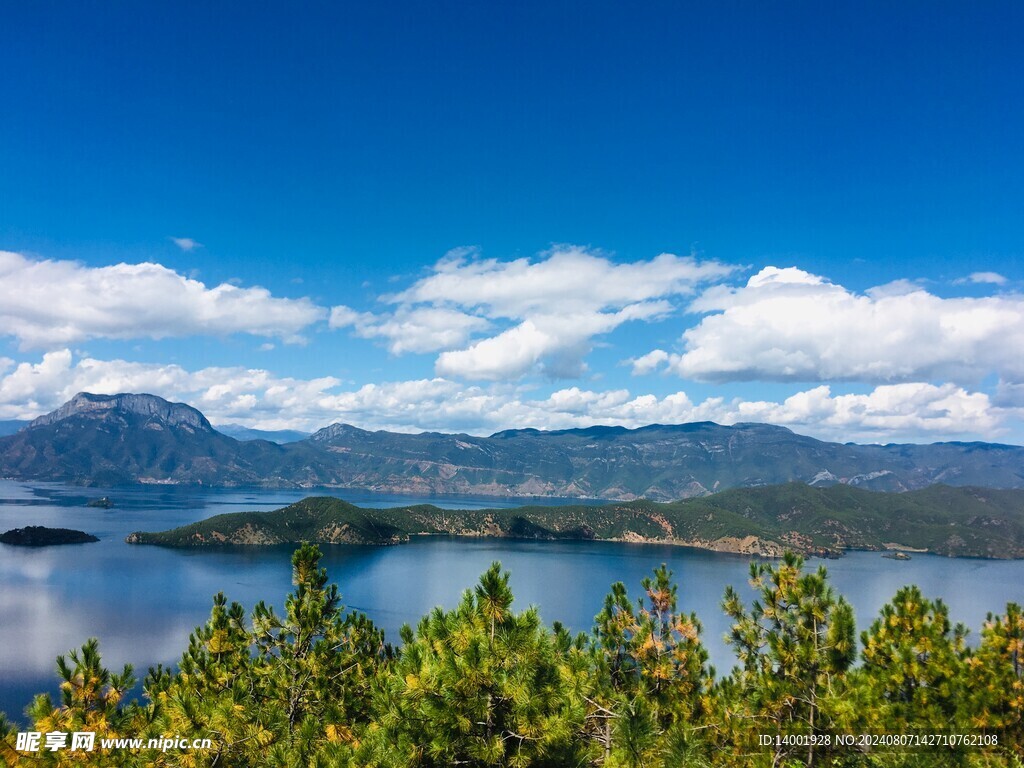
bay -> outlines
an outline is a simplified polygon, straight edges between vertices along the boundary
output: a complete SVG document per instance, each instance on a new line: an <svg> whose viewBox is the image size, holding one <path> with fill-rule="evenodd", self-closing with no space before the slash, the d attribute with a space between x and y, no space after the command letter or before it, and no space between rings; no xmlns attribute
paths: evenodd
<svg viewBox="0 0 1024 768"><path fill-rule="evenodd" d="M0 531L30 525L76 528L100 537L99 543L35 549L0 545L0 710L17 720L35 692L56 692L55 656L81 645L88 637L98 637L105 664L114 669L131 662L140 678L151 664L174 664L186 646L189 633L208 618L212 596L220 590L249 609L261 599L280 607L291 588L290 547L218 550L174 550L124 544L124 537L134 530L161 530L231 511L275 509L314 493L338 496L361 506L386 507L427 502L448 508L507 507L522 504L524 499L417 497L342 491L183 488L164 486L97 489L0 481ZM746 585L749 557L668 546L601 542L552 542L424 537L392 547L326 546L323 562L349 608L365 612L396 642L400 625L415 622L437 604L450 609L494 560L509 570L517 609L537 605L545 622L560 621L574 631L588 631L613 581L624 581L633 597L640 594L640 580L663 562L675 573L682 609L696 612L704 626L704 639L719 673L728 671L734 660L723 638L729 625L719 606L726 585L735 585L748 600L754 592ZM915 554L910 562L885 559L875 552L850 552L842 559L810 562L827 568L835 588L854 604L859 630L865 628L902 584L917 583L928 596L944 598L955 620L966 622L975 638L987 611L1002 612L1007 601L1024 602L1024 562L957 559ZM86 507L87 502L104 495L114 500L112 509ZM579 500L531 499L528 503L563 504Z"/></svg>

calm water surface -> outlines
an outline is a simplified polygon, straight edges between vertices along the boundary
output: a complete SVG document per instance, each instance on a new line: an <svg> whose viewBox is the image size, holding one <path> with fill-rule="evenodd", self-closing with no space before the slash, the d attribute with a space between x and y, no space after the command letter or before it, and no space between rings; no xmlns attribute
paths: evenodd
<svg viewBox="0 0 1024 768"><path fill-rule="evenodd" d="M182 551L124 544L123 538L134 530L161 530L231 511L275 509L311 494L305 490L212 490L156 487L104 490L0 481L0 531L32 524L81 529L100 537L100 543L35 549L0 546L0 710L17 719L34 693L56 690L55 656L98 636L105 663L114 668L132 662L140 678L155 663L174 664L186 646L189 632L207 619L213 594L220 590L249 609L261 599L280 607L290 588L290 548L219 551ZM537 604L545 621L559 620L574 630L589 630L611 583L622 580L636 596L640 580L663 561L676 573L683 609L698 612L714 665L723 672L733 663L722 637L729 625L718 606L726 585L733 584L749 597L746 557L664 546L593 542L545 542L440 538L424 538L397 547L327 546L323 562L348 607L365 612L394 640L402 623L414 623L435 605L452 607L492 561L499 560L509 571L518 609ZM967 622L975 636L987 611L1002 611L1007 601L1024 602L1024 561L956 560L919 554L907 562L884 559L877 553L851 553L842 559L825 561L833 583L855 606L859 628L865 628L899 586L916 582L928 595L944 598L955 620ZM514 499L416 498L360 492L325 491L364 506L385 507L428 502L447 508L504 507L523 503ZM107 495L117 504L110 510L86 508L87 500Z"/></svg>

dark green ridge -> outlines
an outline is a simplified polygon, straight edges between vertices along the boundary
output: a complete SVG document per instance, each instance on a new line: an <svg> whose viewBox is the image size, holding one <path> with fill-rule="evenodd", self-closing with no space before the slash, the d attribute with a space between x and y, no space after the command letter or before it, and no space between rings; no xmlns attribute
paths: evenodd
<svg viewBox="0 0 1024 768"><path fill-rule="evenodd" d="M595 506L526 506L509 509L448 510L426 504L384 509L364 509L333 497L311 497L275 511L224 514L168 531L131 533L127 542L176 547L292 544L304 541L317 543L398 544L416 535L443 535L535 539L608 540L678 544L747 554L778 555L787 549L806 554L837 555L846 549L909 548L950 556L994 558L1024 558L1024 491L938 485L906 493L878 493L845 486L819 488L797 483L731 490L696 499L665 503L642 500Z"/></svg>

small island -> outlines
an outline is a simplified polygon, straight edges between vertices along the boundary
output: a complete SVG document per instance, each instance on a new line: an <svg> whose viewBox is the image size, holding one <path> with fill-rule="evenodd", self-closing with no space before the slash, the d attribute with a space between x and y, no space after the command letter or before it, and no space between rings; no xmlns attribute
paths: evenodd
<svg viewBox="0 0 1024 768"><path fill-rule="evenodd" d="M104 496L100 498L91 500L87 503L86 507L94 508L111 509L114 505L112 501L109 497Z"/></svg>
<svg viewBox="0 0 1024 768"><path fill-rule="evenodd" d="M12 529L0 535L0 543L16 546L35 547L70 544L98 542L98 538L90 534L77 530L61 528L50 528L42 526L29 526L22 528Z"/></svg>

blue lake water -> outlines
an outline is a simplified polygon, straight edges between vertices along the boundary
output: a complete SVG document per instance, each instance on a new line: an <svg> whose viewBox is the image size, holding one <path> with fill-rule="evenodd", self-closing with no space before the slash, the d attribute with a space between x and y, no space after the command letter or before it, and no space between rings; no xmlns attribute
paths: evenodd
<svg viewBox="0 0 1024 768"><path fill-rule="evenodd" d="M219 590L248 609L261 599L280 607L290 588L290 548L187 551L124 544L124 537L134 530L161 530L231 511L276 509L311 493L304 490L236 490L157 487L90 489L0 481L0 531L32 524L81 529L100 537L100 543L33 549L0 545L0 709L17 720L34 693L56 690L55 657L96 636L108 667L132 662L140 678L150 665L176 663L191 630L207 619L212 597ZM517 608L538 605L545 622L558 620L575 630L588 630L612 582L623 581L635 597L641 580L663 561L675 572L682 608L698 613L713 662L721 672L732 666L732 657L722 638L729 625L719 606L726 584L753 598L746 584L749 558L669 546L595 542L549 542L422 537L402 546L376 547L341 545L326 547L323 563L349 607L365 612L395 641L401 624L414 623L435 605L451 607L495 559L509 569ZM1002 612L1008 601L1024 602L1024 561L993 561L914 555L911 561L893 561L871 552L853 552L838 560L811 561L826 566L835 587L855 605L859 630L867 627L882 605L904 584L917 583L928 596L944 598L954 619L967 623L975 637L987 612ZM517 499L418 498L357 492L328 491L359 505L381 507L430 502L446 508L505 507L524 503ZM85 507L87 501L106 494L117 504L110 510ZM531 503L561 504L567 501L550 499Z"/></svg>

